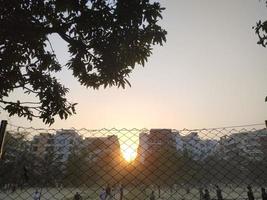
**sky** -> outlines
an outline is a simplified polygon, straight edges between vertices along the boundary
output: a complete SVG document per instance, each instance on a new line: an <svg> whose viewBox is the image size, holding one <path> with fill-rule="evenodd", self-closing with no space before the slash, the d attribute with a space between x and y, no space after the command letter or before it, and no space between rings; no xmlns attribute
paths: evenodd
<svg viewBox="0 0 267 200"><path fill-rule="evenodd" d="M253 0L234 0L230 1L214 0L162 0L161 3L166 9L163 14L163 20L159 23L168 31L167 42L162 46L154 46L152 55L144 67L138 66L130 76L131 87L125 89L111 88L95 90L82 87L72 76L70 71L64 70L57 76L70 90L68 97L71 102L77 102L77 114L64 121L58 119L50 128L85 128L89 129L114 128L163 128L186 129L216 127L262 123L267 119L267 105L264 101L267 91L267 56L267 49L257 45L257 37L252 28L259 19L267 19L267 9L263 1ZM69 57L66 47L66 43L56 36L52 36L51 41L60 63L65 64ZM17 117L8 118L7 113L0 113L0 119L8 119L9 123L19 126L48 127L39 120L28 121ZM13 100L22 99L21 92L16 92L9 97Z"/></svg>

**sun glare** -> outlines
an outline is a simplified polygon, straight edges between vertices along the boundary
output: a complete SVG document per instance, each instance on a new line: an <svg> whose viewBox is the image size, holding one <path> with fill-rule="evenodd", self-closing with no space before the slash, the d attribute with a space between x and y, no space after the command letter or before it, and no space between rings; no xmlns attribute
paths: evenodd
<svg viewBox="0 0 267 200"><path fill-rule="evenodd" d="M122 148L122 152L124 159L128 162L129 162L133 161L136 157L137 154L135 148L132 146L126 146L126 144L124 148Z"/></svg>

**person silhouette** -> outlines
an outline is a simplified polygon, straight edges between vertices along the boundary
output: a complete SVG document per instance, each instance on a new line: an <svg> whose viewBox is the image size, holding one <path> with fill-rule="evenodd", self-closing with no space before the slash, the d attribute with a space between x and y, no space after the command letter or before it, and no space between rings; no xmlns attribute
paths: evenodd
<svg viewBox="0 0 267 200"><path fill-rule="evenodd" d="M203 190L204 189L200 188L199 189L200 200L203 200L204 199L204 195Z"/></svg>
<svg viewBox="0 0 267 200"><path fill-rule="evenodd" d="M248 200L255 200L254 195L252 189L250 185L247 186L248 191L247 192Z"/></svg>
<svg viewBox="0 0 267 200"><path fill-rule="evenodd" d="M265 190L266 189L262 187L261 190L262 200L267 200L267 194Z"/></svg>
<svg viewBox="0 0 267 200"><path fill-rule="evenodd" d="M111 188L109 184L108 184L105 190L105 198L106 200L109 196L109 200L111 197Z"/></svg>
<svg viewBox="0 0 267 200"><path fill-rule="evenodd" d="M29 175L28 170L25 165L23 168L23 176L25 183L28 183L29 181Z"/></svg>
<svg viewBox="0 0 267 200"><path fill-rule="evenodd" d="M124 188L123 184L121 184L119 189L120 195L120 200L124 199L123 198L124 192Z"/></svg>
<svg viewBox="0 0 267 200"><path fill-rule="evenodd" d="M188 186L186 189L186 194L189 194L190 192L190 188Z"/></svg>
<svg viewBox="0 0 267 200"><path fill-rule="evenodd" d="M74 196L74 200L82 200L82 199L81 195L77 192L76 193Z"/></svg>
<svg viewBox="0 0 267 200"><path fill-rule="evenodd" d="M33 197L34 200L40 200L41 196L40 192L37 190L36 190Z"/></svg>
<svg viewBox="0 0 267 200"><path fill-rule="evenodd" d="M106 195L105 190L105 188L102 188L102 189L99 196L100 198L100 200L105 200Z"/></svg>
<svg viewBox="0 0 267 200"><path fill-rule="evenodd" d="M210 200L210 195L208 189L206 187L204 194L204 200Z"/></svg>
<svg viewBox="0 0 267 200"><path fill-rule="evenodd" d="M155 196L154 191L152 191L150 196L150 200L155 200Z"/></svg>
<svg viewBox="0 0 267 200"><path fill-rule="evenodd" d="M223 200L222 191L219 187L220 186L216 185L216 195L218 200Z"/></svg>
<svg viewBox="0 0 267 200"><path fill-rule="evenodd" d="M201 200L205 199L204 198L203 188L199 188L198 190L199 194L199 199Z"/></svg>

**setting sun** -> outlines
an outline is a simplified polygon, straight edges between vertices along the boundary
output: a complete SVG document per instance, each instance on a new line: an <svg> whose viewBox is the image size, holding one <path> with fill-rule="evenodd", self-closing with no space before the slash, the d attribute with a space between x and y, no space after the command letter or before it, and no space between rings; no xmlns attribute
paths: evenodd
<svg viewBox="0 0 267 200"><path fill-rule="evenodd" d="M124 145L122 145L122 148L121 148L124 159L128 162L129 162L133 161L136 157L137 153L136 152L136 148L135 150L134 146Z"/></svg>

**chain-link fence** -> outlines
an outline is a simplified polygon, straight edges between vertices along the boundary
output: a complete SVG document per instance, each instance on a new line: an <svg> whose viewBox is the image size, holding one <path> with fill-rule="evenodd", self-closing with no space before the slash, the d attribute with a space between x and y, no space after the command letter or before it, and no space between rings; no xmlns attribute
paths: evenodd
<svg viewBox="0 0 267 200"><path fill-rule="evenodd" d="M189 130L155 129L103 129L99 130L75 129L44 129L26 128L8 125L2 159L0 163L0 199L7 200L32 199L36 200L53 199L75 200L82 199L126 199L163 199L168 200L177 199L186 200L197 199L202 200L221 199L267 199L265 189L267 185L267 132L263 125L207 129Z"/></svg>

